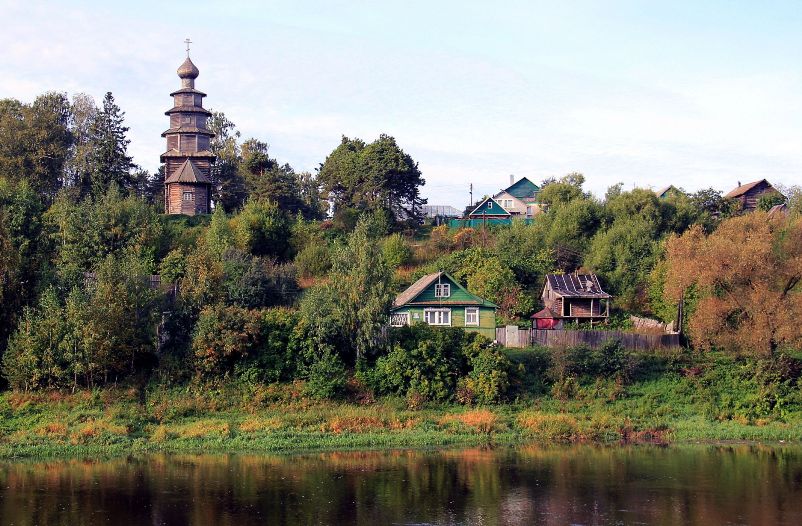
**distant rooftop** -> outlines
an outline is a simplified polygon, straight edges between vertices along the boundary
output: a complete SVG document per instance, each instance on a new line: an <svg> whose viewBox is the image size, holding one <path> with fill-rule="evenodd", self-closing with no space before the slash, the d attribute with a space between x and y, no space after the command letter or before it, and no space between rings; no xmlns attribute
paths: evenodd
<svg viewBox="0 0 802 526"><path fill-rule="evenodd" d="M463 212L449 205L424 205L420 208L426 217L432 218L436 216L447 217L460 217Z"/></svg>

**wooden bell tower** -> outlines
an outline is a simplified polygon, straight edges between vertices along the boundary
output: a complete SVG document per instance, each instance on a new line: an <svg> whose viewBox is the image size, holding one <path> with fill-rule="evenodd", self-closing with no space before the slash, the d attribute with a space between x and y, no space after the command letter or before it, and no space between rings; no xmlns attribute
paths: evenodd
<svg viewBox="0 0 802 526"><path fill-rule="evenodd" d="M181 88L170 94L174 99L174 107L164 113L170 118L170 128L161 134L166 138L167 150L160 157L165 169L164 193L165 213L191 215L211 213L211 195L213 183L211 169L216 157L209 151L210 139L215 135L207 127L207 120L211 113L203 107L203 98L206 94L195 89L195 80L199 75L199 71L189 57L189 46L190 42L187 38L187 58L177 70L181 83Z"/></svg>

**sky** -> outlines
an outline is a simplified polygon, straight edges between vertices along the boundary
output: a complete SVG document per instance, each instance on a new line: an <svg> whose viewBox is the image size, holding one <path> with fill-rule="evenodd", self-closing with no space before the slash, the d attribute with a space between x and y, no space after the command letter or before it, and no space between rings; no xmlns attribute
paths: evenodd
<svg viewBox="0 0 802 526"><path fill-rule="evenodd" d="M168 126L169 93L181 83L174 72L185 58L183 39L192 39L191 57L201 72L195 86L208 94L204 106L225 113L244 135L268 142L272 156L300 171L314 171L345 135L370 141L389 133L417 161L427 183L421 191L431 204L465 207L470 183L476 197L508 187L510 175L539 181L577 171L586 175L586 189L600 196L614 183L655 189L672 184L690 191L711 187L727 192L737 184L765 178L780 185L802 184L802 2L692 1L653 2L627 1L350 1L40 2L28 0L0 0L0 98L11 97L28 102L48 90L91 94L99 104L109 90L125 113L134 162L153 172L166 145L160 135Z"/></svg>

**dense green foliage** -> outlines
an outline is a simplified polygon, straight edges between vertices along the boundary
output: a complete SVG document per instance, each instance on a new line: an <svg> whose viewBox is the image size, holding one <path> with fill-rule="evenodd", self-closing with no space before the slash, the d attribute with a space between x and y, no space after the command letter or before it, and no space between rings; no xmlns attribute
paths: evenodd
<svg viewBox="0 0 802 526"><path fill-rule="evenodd" d="M482 337L457 329L421 327L387 329L392 297L426 272L447 271L471 292L499 305L498 322L528 325L531 313L538 310L545 273L594 271L614 298L616 327L628 324L630 313L673 321L680 300L685 308L683 321L691 326L736 326L734 316L746 317L734 307L726 320L705 320L694 313L697 305L751 283L740 270L726 282L689 281L677 295L671 248L684 235L690 255L716 232L730 233L743 220L737 207L714 189L659 198L650 191L613 186L601 200L583 190L584 176L575 173L544 183L540 197L545 211L531 224L455 229L418 224L422 176L414 160L388 135L369 143L345 137L314 174L301 173L271 157L266 142L242 137L222 113L213 113L215 167L214 214L203 217L168 217L160 213L161 178L139 170L128 155L124 114L109 93L99 108L89 97L45 94L31 104L0 100L0 348L4 377L15 391L99 389L128 385L143 404L161 388L222 394L229 387L261 408L280 403L327 404L331 398L370 405L378 395L415 411L446 403L469 405L519 401L522 414L533 402L550 413L544 420L530 414L507 418L506 428L524 434L559 428L556 437L578 437L596 425L598 434L624 434L629 413L643 428L681 427L697 417L714 426L722 422L799 424L799 363L787 355L794 341L779 329L769 358L752 358L746 345L737 357L719 353L736 347L704 347L715 354L665 356L634 355L614 341L596 349L506 351ZM799 304L798 259L790 249L800 234L790 219L773 230L761 261L770 263L766 276L786 276L785 305ZM170 410L143 406L146 416L130 424L130 436L153 438L153 423L172 425ZM580 413L584 404L610 416L615 425L577 424L552 416L565 407ZM445 434L460 424L445 418L428 426ZM799 215L799 195L788 191L791 218ZM333 218L324 219L328 199L333 205ZM778 202L773 198L760 201L762 209Z"/></svg>
<svg viewBox="0 0 802 526"><path fill-rule="evenodd" d="M404 396L410 399L418 397L425 401L450 401L457 400L467 403L477 401L484 403L499 401L507 391L510 364L506 357L484 337L455 328L435 329L425 326L394 329L392 350L371 364L365 363L358 375L379 394L395 394Z"/></svg>

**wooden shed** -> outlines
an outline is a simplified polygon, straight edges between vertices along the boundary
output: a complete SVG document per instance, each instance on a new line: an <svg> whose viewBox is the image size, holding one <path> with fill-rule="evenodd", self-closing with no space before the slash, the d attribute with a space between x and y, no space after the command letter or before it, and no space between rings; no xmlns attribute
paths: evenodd
<svg viewBox="0 0 802 526"><path fill-rule="evenodd" d="M534 329L548 329L559 328L563 322L590 322L591 324L605 321L609 316L609 309L611 296L603 290L596 274L547 274L541 298L545 308L532 316Z"/></svg>
<svg viewBox="0 0 802 526"><path fill-rule="evenodd" d="M751 212L757 209L759 200L761 197L773 194L780 194L765 178L761 180L742 185L739 182L739 186L734 189L723 197L736 200L740 202L744 212Z"/></svg>

